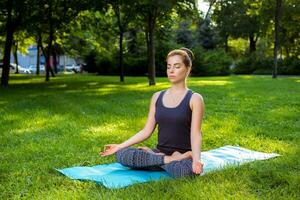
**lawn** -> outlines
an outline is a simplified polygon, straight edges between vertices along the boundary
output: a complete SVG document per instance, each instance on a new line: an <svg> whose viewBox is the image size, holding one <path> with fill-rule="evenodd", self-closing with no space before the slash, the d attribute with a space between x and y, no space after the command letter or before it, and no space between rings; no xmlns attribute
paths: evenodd
<svg viewBox="0 0 300 200"><path fill-rule="evenodd" d="M104 144L122 142L143 128L147 115L151 96L154 92L167 88L169 84L167 78L156 78L157 85L149 87L146 77L126 77L126 83L119 83L119 77L86 75L63 75L53 78L47 83L40 77L20 75L11 75L9 88L0 88L0 199L175 199L300 199L300 158L300 77L280 77L276 79L266 76L193 77L188 80L189 88L199 93L204 97L206 109L203 125L203 151L227 145L236 145L258 151L280 153L281 157L265 161L258 161L193 178L185 178L173 180L165 180L135 185L123 189L111 190L91 182L73 181L58 173L53 169L81 165L92 165L115 162L113 156L102 158L97 155ZM157 142L157 129L150 139L143 143L152 148Z"/></svg>

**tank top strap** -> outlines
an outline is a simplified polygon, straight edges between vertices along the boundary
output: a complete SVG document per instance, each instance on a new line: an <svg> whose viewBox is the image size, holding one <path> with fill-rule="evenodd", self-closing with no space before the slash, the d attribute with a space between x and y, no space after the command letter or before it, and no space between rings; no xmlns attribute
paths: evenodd
<svg viewBox="0 0 300 200"><path fill-rule="evenodd" d="M190 100L194 92L193 91L189 89L184 99L183 100L182 104L189 107Z"/></svg>
<svg viewBox="0 0 300 200"><path fill-rule="evenodd" d="M164 94L166 90L162 90L159 95L156 101L155 105L161 107L162 106L161 103L162 105L162 100L163 94Z"/></svg>

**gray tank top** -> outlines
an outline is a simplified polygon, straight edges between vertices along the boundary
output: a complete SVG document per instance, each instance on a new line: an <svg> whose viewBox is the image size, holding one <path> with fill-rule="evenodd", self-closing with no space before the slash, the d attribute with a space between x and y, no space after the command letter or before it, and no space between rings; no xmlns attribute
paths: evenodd
<svg viewBox="0 0 300 200"><path fill-rule="evenodd" d="M165 107L162 102L163 96L165 93L165 89L161 92L156 102L156 108L155 119L158 126L158 143L156 148L167 155L171 155L175 151L179 151L180 153L184 153L191 150L190 131L192 112L190 108L189 103L193 92L189 89L185 96L178 106L173 108Z"/></svg>

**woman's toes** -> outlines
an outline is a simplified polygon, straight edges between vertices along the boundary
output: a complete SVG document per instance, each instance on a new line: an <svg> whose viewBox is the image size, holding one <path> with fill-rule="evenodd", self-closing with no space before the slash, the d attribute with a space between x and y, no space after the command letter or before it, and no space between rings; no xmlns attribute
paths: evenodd
<svg viewBox="0 0 300 200"><path fill-rule="evenodd" d="M176 151L174 152L173 152L172 156L180 156L182 154L180 152Z"/></svg>

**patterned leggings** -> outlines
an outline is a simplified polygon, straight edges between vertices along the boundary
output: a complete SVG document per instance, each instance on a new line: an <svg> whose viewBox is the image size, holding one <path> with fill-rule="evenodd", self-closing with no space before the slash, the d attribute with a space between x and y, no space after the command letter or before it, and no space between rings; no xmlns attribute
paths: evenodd
<svg viewBox="0 0 300 200"><path fill-rule="evenodd" d="M186 159L179 161L174 161L170 163L166 164L164 164L164 155L156 155L152 153L139 149L131 147L130 147L119 150L116 154L116 160L123 165L129 167L133 169L137 169L158 170L164 170L171 176L175 178L189 176L193 175L192 168L192 159ZM157 152L157 149L153 149L154 152Z"/></svg>

